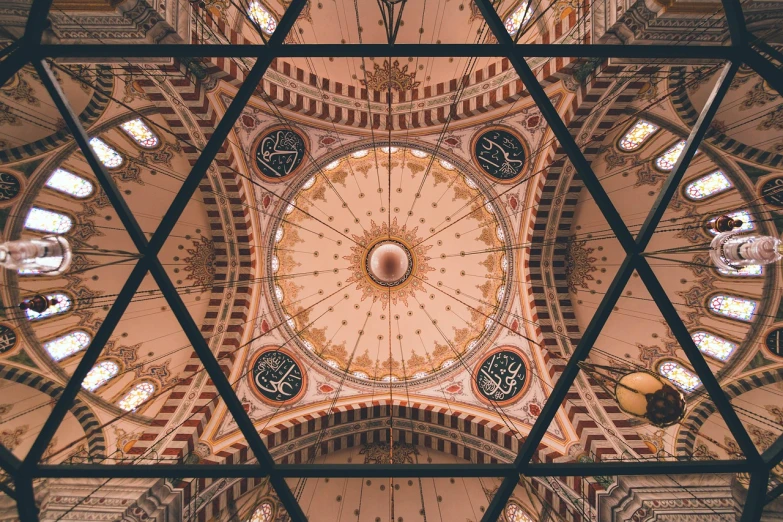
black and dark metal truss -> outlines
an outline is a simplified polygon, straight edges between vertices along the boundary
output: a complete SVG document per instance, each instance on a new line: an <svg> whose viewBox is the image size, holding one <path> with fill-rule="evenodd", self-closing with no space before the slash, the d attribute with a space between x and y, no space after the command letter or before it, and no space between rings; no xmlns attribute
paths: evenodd
<svg viewBox="0 0 783 522"><path fill-rule="evenodd" d="M34 500L33 480L40 478L81 478L268 477L293 522L306 522L306 517L284 479L304 477L502 477L503 481L481 521L496 522L521 477L614 475L661 475L715 473L749 473L751 479L741 521L759 521L765 504L783 493L781 485L767 493L770 470L783 460L783 436L764 452L759 453L643 254L742 62L752 68L783 95L783 61L776 65L778 51L753 37L746 27L739 0L722 0L732 45L599 45L515 44L489 0L475 0L498 44L307 45L283 43L307 0L293 0L267 45L112 45L98 44L46 45L41 43L52 0L34 0L23 38L4 50L0 64L0 86L28 63L33 64L65 122L141 255L24 460L0 446L0 467L12 477L14 488L2 484L0 490L16 500L21 522L37 522L39 513ZM274 461L157 257L159 252L273 59L279 57L358 57L374 55L428 57L507 57L549 124L557 140L597 204L627 255L512 464L418 465L344 465L324 464L280 465ZM258 461L256 465L64 465L42 465L40 459L73 402L88 371L92 368L147 273L152 275ZM532 458L579 371L578 362L585 360L634 270L640 276L745 456L739 460L693 460L580 463L532 463ZM148 241L111 177L88 144L89 137L60 88L46 60L59 57L80 58L119 58L248 57L257 59L153 235ZM573 57L661 59L685 57L726 62L710 97L689 136L684 149L636 238L628 229L526 61L527 57Z"/></svg>

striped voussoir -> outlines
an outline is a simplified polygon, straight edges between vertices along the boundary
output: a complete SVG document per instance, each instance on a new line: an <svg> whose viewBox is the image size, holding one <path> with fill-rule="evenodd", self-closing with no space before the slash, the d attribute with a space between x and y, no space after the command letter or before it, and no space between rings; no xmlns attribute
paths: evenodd
<svg viewBox="0 0 783 522"><path fill-rule="evenodd" d="M79 115L79 119L85 128L88 128L103 114L109 103L111 94L114 88L114 74L110 68L97 66L98 73L90 82L93 87L93 93L85 108ZM10 163L42 155L64 144L72 139L69 129L65 127L56 132L33 142L9 149L0 150L0 164Z"/></svg>
<svg viewBox="0 0 783 522"><path fill-rule="evenodd" d="M104 434L98 419L84 401L76 397L69 410L79 423L86 436L89 456L94 459L99 460L106 457L106 444ZM0 379L6 380L22 384L45 394L55 400L60 397L64 388L50 379L31 371L0 364Z"/></svg>
<svg viewBox="0 0 783 522"><path fill-rule="evenodd" d="M250 247L260 239L254 237L251 223L252 201L248 196L251 190L247 181L240 176L231 148L224 144L215 159L216 175L211 169L199 186L215 245L214 282L209 298L209 303L201 328L226 375L230 375L238 358L233 355L241 346L243 334L252 324L250 312L261 286L252 282L257 266L256 249ZM165 456L182 457L192 452L217 406L218 391L204 372L190 376L203 368L195 352L191 352L191 360L183 369L184 378L173 388L152 426L143 433L129 453L136 456L145 454L175 416L187 420L176 429L176 436L166 445ZM218 122L217 114L206 96L206 90L201 82L183 79L169 81L187 110L197 118L197 132L202 134L204 140L208 140ZM173 133L180 141L192 166L198 158L201 151L188 127L152 80L145 80L143 84ZM184 416L179 410L186 400L190 405ZM247 285L234 283L247 280ZM170 66L160 66L164 71Z"/></svg>

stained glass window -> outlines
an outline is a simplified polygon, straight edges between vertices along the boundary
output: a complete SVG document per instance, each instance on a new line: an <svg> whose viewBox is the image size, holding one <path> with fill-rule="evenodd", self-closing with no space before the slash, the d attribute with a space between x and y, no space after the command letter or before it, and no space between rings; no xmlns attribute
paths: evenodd
<svg viewBox="0 0 783 522"><path fill-rule="evenodd" d="M415 373L414 373L412 377L414 379L419 379L427 376L428 374L428 372L424 371L420 371Z"/></svg>
<svg viewBox="0 0 783 522"><path fill-rule="evenodd" d="M736 344L725 339L704 331L698 331L691 335L694 342L703 353L722 361L726 361L737 347Z"/></svg>
<svg viewBox="0 0 783 522"><path fill-rule="evenodd" d="M66 170L58 168L49 178L46 183L46 186L53 189L76 198L82 199L90 196L94 191L94 187L91 182Z"/></svg>
<svg viewBox="0 0 783 522"><path fill-rule="evenodd" d="M686 185L685 192L686 198L693 200L702 200L726 191L732 188L732 184L722 171L719 170L701 177Z"/></svg>
<svg viewBox="0 0 783 522"><path fill-rule="evenodd" d="M758 303L756 301L728 295L719 294L712 297L709 301L708 305L710 310L716 314L744 321L751 321Z"/></svg>
<svg viewBox="0 0 783 522"><path fill-rule="evenodd" d="M534 522L534 520L522 509L520 505L514 502L510 502L507 506L505 512L507 522Z"/></svg>
<svg viewBox="0 0 783 522"><path fill-rule="evenodd" d="M411 152L412 155L418 158L425 158L429 155L426 152L418 150L412 149Z"/></svg>
<svg viewBox="0 0 783 522"><path fill-rule="evenodd" d="M273 510L272 505L268 502L264 502L255 510L252 516L247 522L271 522L273 515Z"/></svg>
<svg viewBox="0 0 783 522"><path fill-rule="evenodd" d="M305 183L302 187L303 191L309 189L314 185L316 180L315 176L313 176L305 182Z"/></svg>
<svg viewBox="0 0 783 522"><path fill-rule="evenodd" d="M91 340L91 336L82 330L77 330L52 340L45 343L44 347L54 361L60 361L86 348L89 344Z"/></svg>
<svg viewBox="0 0 783 522"><path fill-rule="evenodd" d="M684 391L692 391L701 385L701 381L696 374L675 361L668 360L661 363L658 368L659 373Z"/></svg>
<svg viewBox="0 0 783 522"><path fill-rule="evenodd" d="M324 168L326 171L330 171L335 169L339 166L340 162L339 160L335 160L324 167Z"/></svg>
<svg viewBox="0 0 783 522"><path fill-rule="evenodd" d="M114 149L107 144L102 140L96 137L95 137L90 140L90 145L100 161L108 168L118 168L124 161L121 155Z"/></svg>
<svg viewBox="0 0 783 522"><path fill-rule="evenodd" d="M741 220L743 224L737 229L734 231L744 232L754 230L755 226L753 216L746 210L739 210L727 214L730 218L735 219ZM717 235L717 231L710 227L709 232L713 235ZM712 221L713 217L710 221Z"/></svg>
<svg viewBox="0 0 783 522"><path fill-rule="evenodd" d="M46 296L52 304L45 310L41 314L30 309L26 310L25 311L27 318L32 321L46 318L55 315L64 313L71 308L72 304L70 297L61 293L53 293Z"/></svg>
<svg viewBox="0 0 783 522"><path fill-rule="evenodd" d="M455 362L455 360L453 359L448 359L442 363L440 368L443 369L445 369L451 367Z"/></svg>
<svg viewBox="0 0 783 522"><path fill-rule="evenodd" d="M125 411L134 411L154 394L156 387L150 382L146 381L137 384L118 402L118 406Z"/></svg>
<svg viewBox="0 0 783 522"><path fill-rule="evenodd" d="M98 363L89 371L82 383L82 387L90 391L94 391L119 373L119 368L118 364L110 360L106 360Z"/></svg>
<svg viewBox="0 0 783 522"><path fill-rule="evenodd" d="M618 144L618 147L622 150L628 152L633 151L641 147L646 140L660 128L658 126L645 120L640 119L636 121L632 127L623 135Z"/></svg>
<svg viewBox="0 0 783 522"><path fill-rule="evenodd" d="M144 148L155 148L160 142L156 135L142 119L138 118L121 124L121 128L140 146Z"/></svg>
<svg viewBox="0 0 783 522"><path fill-rule="evenodd" d="M351 154L352 158L358 159L362 158L368 155L370 150L364 149L363 150L359 150Z"/></svg>
<svg viewBox="0 0 783 522"><path fill-rule="evenodd" d="M442 167L447 170L454 170L455 168L455 166L449 162L445 160L440 160L439 162Z"/></svg>
<svg viewBox="0 0 783 522"><path fill-rule="evenodd" d="M381 152L385 154L389 154L391 152L392 154L398 152L399 148L397 147L381 147Z"/></svg>
<svg viewBox="0 0 783 522"><path fill-rule="evenodd" d="M71 218L64 214L36 207L32 207L27 216L25 223L25 228L38 231L56 234L63 234L69 231L73 227L73 222Z"/></svg>
<svg viewBox="0 0 783 522"><path fill-rule="evenodd" d="M248 15L251 19L264 33L269 35L273 34L277 26L277 22L268 10L257 0L254 0L249 3L248 10Z"/></svg>
<svg viewBox="0 0 783 522"><path fill-rule="evenodd" d="M663 171L671 171L676 163L685 146L686 142L685 140L681 140L667 150L661 155L656 158L655 163L657 168ZM698 149L695 154L698 154Z"/></svg>
<svg viewBox="0 0 783 522"><path fill-rule="evenodd" d="M508 33L512 36L515 36L521 27L529 21L533 14L533 10L526 1L522 1L518 6L506 19L504 23Z"/></svg>
<svg viewBox="0 0 783 522"><path fill-rule="evenodd" d="M364 372L360 371L356 371L352 373L355 377L363 379L367 379L369 378L367 374Z"/></svg>
<svg viewBox="0 0 783 522"><path fill-rule="evenodd" d="M733 277L757 277L763 275L763 265L749 265L736 269L730 269L728 270L720 268L717 269L720 274Z"/></svg>

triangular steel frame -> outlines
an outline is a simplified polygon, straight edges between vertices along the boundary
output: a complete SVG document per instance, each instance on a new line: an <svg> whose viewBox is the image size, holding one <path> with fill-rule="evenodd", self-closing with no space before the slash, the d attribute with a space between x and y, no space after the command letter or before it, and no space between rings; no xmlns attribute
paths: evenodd
<svg viewBox="0 0 783 522"><path fill-rule="evenodd" d="M749 65L783 96L783 72L774 62L779 54L766 44L754 42L746 27L739 0L722 0L731 38L731 46L515 44L489 0L475 0L498 44L294 45L284 43L307 0L293 0L266 45L110 45L98 44L44 45L41 41L53 0L34 0L22 40L3 51L0 66L0 86L25 65L31 62L141 256L23 461L0 445L0 467L13 478L14 488L0 483L0 490L16 501L21 522L38 522L32 480L40 478L202 478L267 477L293 522L306 522L305 515L284 479L298 477L503 477L503 482L482 518L482 522L497 522L520 478L610 475L661 475L714 473L749 473L751 479L741 521L753 522L761 519L764 505L783 493L782 486L767 492L770 470L783 460L783 436L760 455L643 254L742 62ZM274 58L280 57L358 57L371 56L458 57L508 57L627 255L512 464L426 465L342 465L324 464L278 465L274 461L159 260L159 252ZM258 465L63 465L43 465L39 461L81 388L82 381L96 361L147 273L152 275L258 461ZM535 463L531 460L579 371L578 362L585 360L634 270L642 280L744 454L744 460L694 460L575 463ZM191 57L195 56L249 57L257 59L153 235L146 238L114 182L89 145L88 135L62 92L46 60L58 57ZM527 56L659 59L688 57L726 61L720 77L688 138L685 147L636 238L629 231L576 142L527 63Z"/></svg>

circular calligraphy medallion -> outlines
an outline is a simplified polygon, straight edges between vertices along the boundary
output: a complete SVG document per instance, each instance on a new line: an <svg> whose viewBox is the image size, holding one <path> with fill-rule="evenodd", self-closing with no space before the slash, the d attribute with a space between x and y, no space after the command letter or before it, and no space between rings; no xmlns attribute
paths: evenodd
<svg viewBox="0 0 783 522"><path fill-rule="evenodd" d="M767 179L761 186L760 189L760 195L766 203L778 208L783 208L783 177L779 176Z"/></svg>
<svg viewBox="0 0 783 522"><path fill-rule="evenodd" d="M307 145L305 139L297 132L286 127L282 128L278 127L267 130L256 139L252 149L254 156L254 164L258 172L265 181L274 182L280 182L296 173L305 158Z"/></svg>
<svg viewBox="0 0 783 522"><path fill-rule="evenodd" d="M494 127L479 133L472 139L471 152L474 162L494 181L500 183L514 183L522 176L528 155L527 146L523 138L513 130L505 127Z"/></svg>
<svg viewBox="0 0 783 522"><path fill-rule="evenodd" d="M508 405L520 399L529 386L529 364L526 357L513 346L502 346L488 352L477 365L474 370L472 381L473 390L477 397L487 404L498 406Z"/></svg>
<svg viewBox="0 0 783 522"><path fill-rule="evenodd" d="M2 205L14 201L21 192L21 183L18 177L7 172L0 172L0 205Z"/></svg>
<svg viewBox="0 0 783 522"><path fill-rule="evenodd" d="M306 375L296 358L286 351L277 346L265 346L252 357L248 376L250 387L257 396L265 403L276 406L283 406L299 401L306 389Z"/></svg>
<svg viewBox="0 0 783 522"><path fill-rule="evenodd" d="M778 328L768 333L765 339L765 346L769 352L771 354L777 357L783 357L783 328Z"/></svg>
<svg viewBox="0 0 783 522"><path fill-rule="evenodd" d="M15 331L11 328L5 325L0 324L0 354L6 353L12 350L17 344L18 339Z"/></svg>

